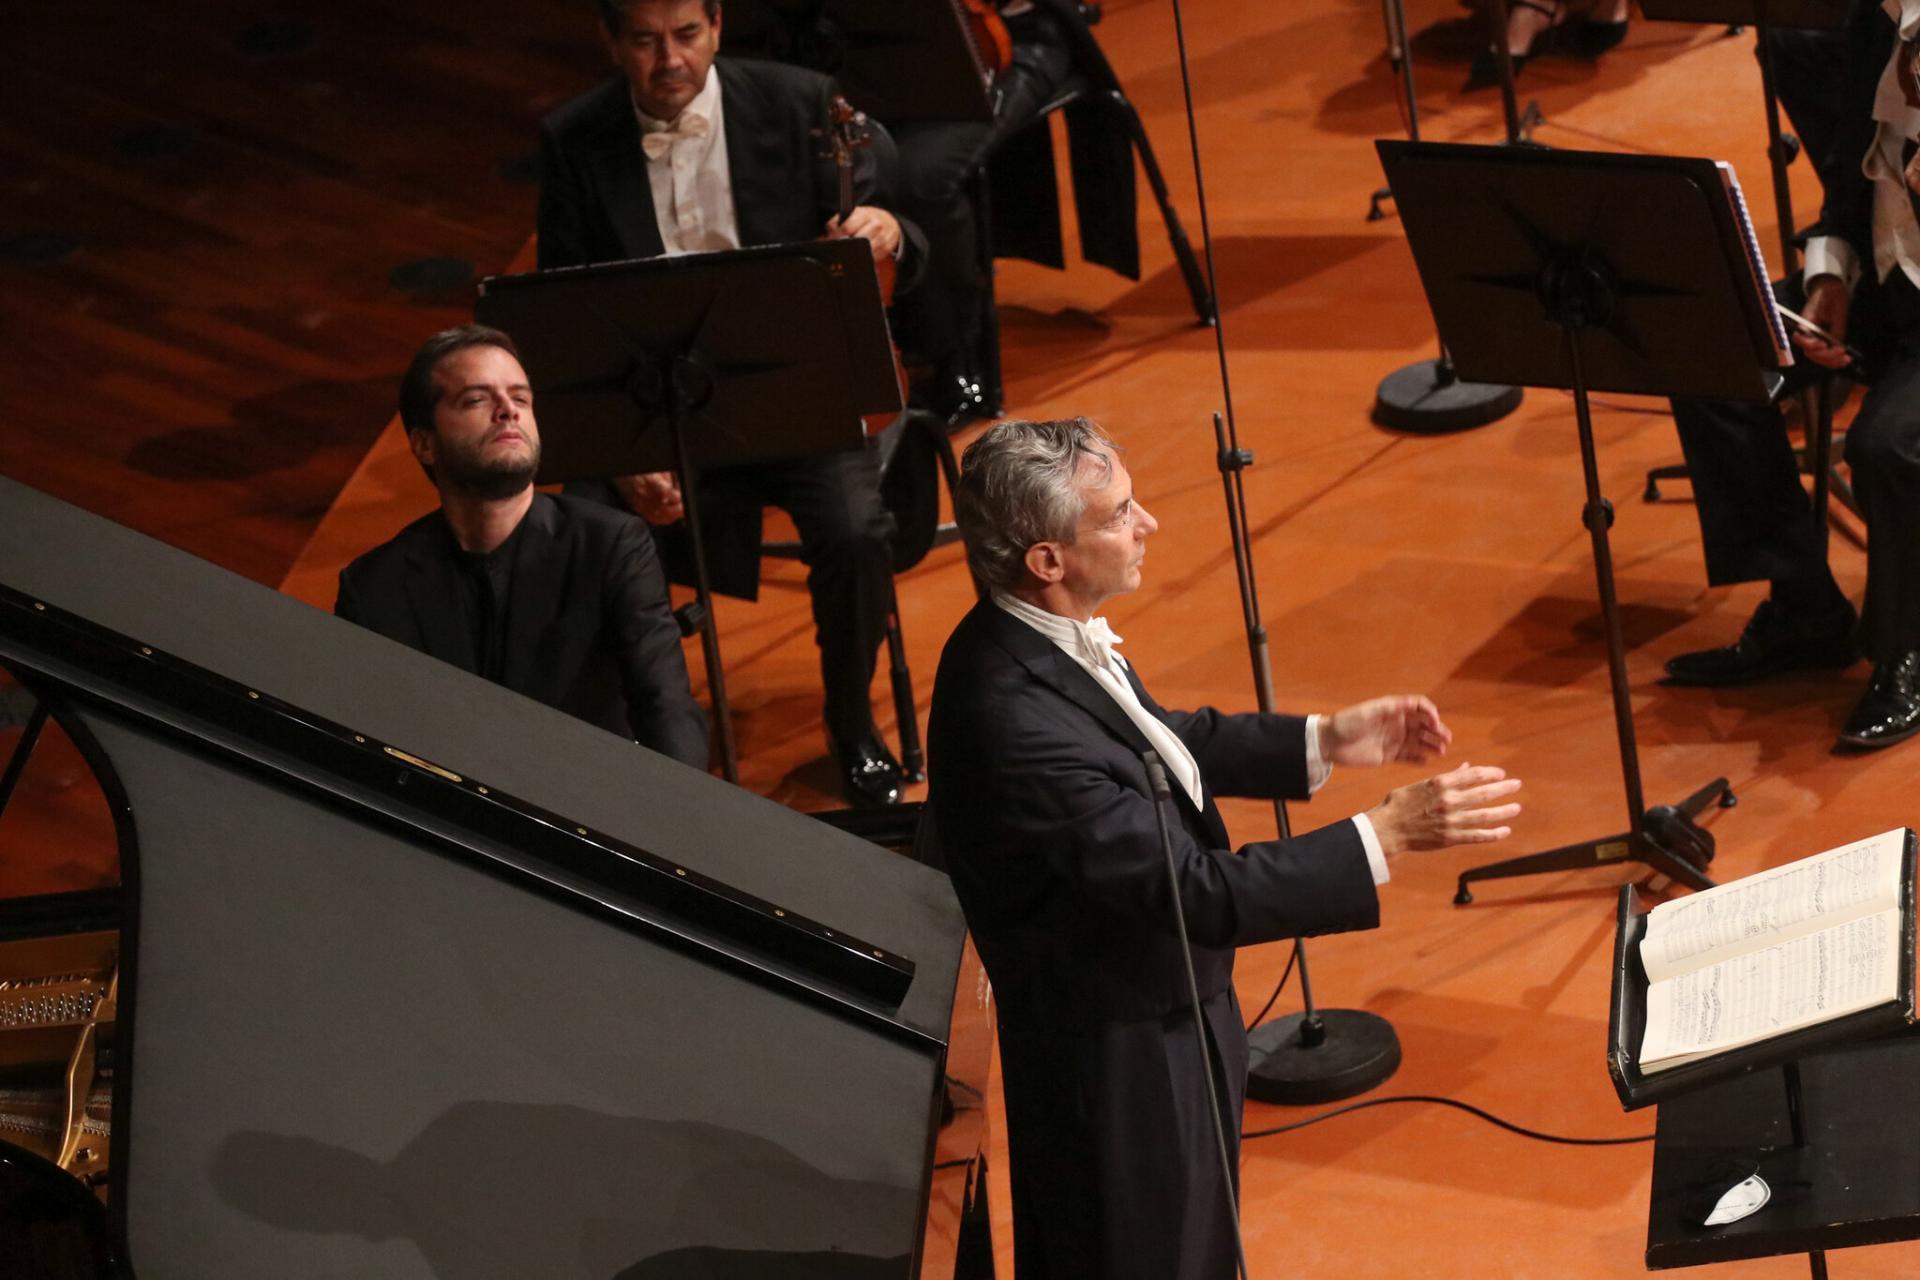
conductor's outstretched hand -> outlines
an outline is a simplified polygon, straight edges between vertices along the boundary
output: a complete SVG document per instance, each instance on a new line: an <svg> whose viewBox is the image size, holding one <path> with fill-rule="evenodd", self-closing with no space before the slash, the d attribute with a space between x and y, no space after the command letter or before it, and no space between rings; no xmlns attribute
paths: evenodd
<svg viewBox="0 0 1920 1280"><path fill-rule="evenodd" d="M1459 844L1488 843L1506 838L1512 832L1509 824L1521 811L1520 804L1508 800L1522 785L1499 767L1463 764L1452 770L1390 792L1383 802L1367 813L1384 852L1389 855L1408 850L1432 850Z"/></svg>
<svg viewBox="0 0 1920 1280"><path fill-rule="evenodd" d="M1372 699L1346 708L1324 718L1320 724L1320 751L1331 764L1349 767L1374 766L1397 762L1422 763L1434 755L1444 755L1452 736L1432 701L1424 696L1398 695Z"/></svg>

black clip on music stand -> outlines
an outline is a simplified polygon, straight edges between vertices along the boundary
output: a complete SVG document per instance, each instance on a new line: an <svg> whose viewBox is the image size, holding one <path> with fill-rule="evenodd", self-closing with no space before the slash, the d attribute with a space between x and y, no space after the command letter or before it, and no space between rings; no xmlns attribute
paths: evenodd
<svg viewBox="0 0 1920 1280"><path fill-rule="evenodd" d="M536 393L543 448L538 481L544 484L672 469L680 479L693 564L697 612L724 776L737 782L738 769L701 528L697 477L710 468L779 461L865 445L860 415L898 412L901 403L871 251L864 239L853 238L651 259L491 278L482 282L476 318L513 335Z"/></svg>
<svg viewBox="0 0 1920 1280"><path fill-rule="evenodd" d="M1466 378L1572 390L1585 480L1584 522L1590 533L1607 646L1610 681L1630 823L1622 833L1472 869L1460 875L1456 903L1472 902L1468 882L1634 860L1695 889L1712 885L1704 870L1713 853L1713 837L1693 820L1709 803L1734 804L1728 781L1719 777L1676 805L1644 806L1608 533L1614 509L1601 494L1588 391L1763 401L1776 390L1784 340L1759 257L1711 160L1383 141L1376 143L1440 333Z"/></svg>

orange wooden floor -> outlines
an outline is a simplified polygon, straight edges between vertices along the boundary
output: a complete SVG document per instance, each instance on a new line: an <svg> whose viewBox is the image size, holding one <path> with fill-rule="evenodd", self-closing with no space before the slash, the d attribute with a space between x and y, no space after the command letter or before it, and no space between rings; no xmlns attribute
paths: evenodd
<svg viewBox="0 0 1920 1280"><path fill-rule="evenodd" d="M1367 421L1374 384L1390 370L1431 353L1431 330L1397 222L1361 220L1378 175L1370 140L1399 133L1376 0L1186 0L1222 294L1242 440L1257 453L1247 492L1280 703L1309 712L1388 690L1430 692L1456 731L1456 759L1499 763L1527 781L1513 853L1619 830L1625 821L1569 397L1537 391L1505 422L1450 438L1397 437ZM1570 1148L1530 1143L1451 1110L1411 1106L1376 1109L1245 1146L1244 1217L1254 1276L1627 1278L1642 1273L1650 1147ZM1602 1065L1613 895L1630 872L1597 871L1488 885L1470 909L1451 906L1452 876L1482 856L1456 852L1400 859L1377 932L1314 944L1314 979L1323 1004L1374 1009L1398 1028L1406 1064L1383 1092L1444 1094L1563 1135L1610 1136L1650 1132L1652 1113L1621 1114ZM1196 329L1150 207L1142 212L1147 277L1137 285L1084 265L1063 273L1004 263L999 284L1011 408L1021 416L1091 414L1128 446L1139 495L1161 520L1142 591L1108 610L1128 654L1165 704L1253 704L1209 421L1220 400L1211 334ZM1654 506L1638 501L1641 473L1678 455L1670 423L1656 404L1609 398L1596 417L1604 486L1620 510L1613 537L1648 800L1672 801L1719 773L1732 778L1742 803L1707 820L1721 843L1714 873L1725 879L1914 819L1919 744L1863 758L1836 758L1829 746L1865 671L1714 692L1659 687L1660 662L1673 652L1730 638L1757 600L1756 590L1707 591L1685 485ZM1637 20L1626 44L1597 65L1545 62L1527 68L1521 86L1546 112L1539 140L1561 147L1714 155L1737 165L1768 247L1776 245L1763 160L1764 128L1750 38ZM797 569L778 569L760 604L720 608L747 786L806 809L831 805L805 596ZM340 563L411 519L430 499L388 428L292 557L286 589L325 604ZM1099 34L1154 136L1195 239L1200 227L1183 137L1172 15L1164 0L1109 0ZM965 574L952 550L936 552L899 585L922 715L940 642L970 602ZM1465 64L1433 58L1419 64L1423 128L1435 140L1494 141L1501 131L1498 95L1457 93ZM1417 774L1340 772L1294 823L1334 822ZM1920 1244L1835 1253L1832 1275L1858 1278L1920 1274ZM1258 1009L1286 961L1275 945L1246 952L1239 968L1242 1002ZM197 550L246 535L245 484L193 530ZM1443 54L1462 11L1442 0L1411 0L1410 24ZM397 370L418 336L389 323L368 338L367 367ZM1696 1270L1758 1279L1806 1275L1804 1258ZM1231 803L1227 817L1241 840L1271 834L1271 812ZM1854 545L1834 540L1839 580L1858 595L1865 563ZM994 1224L1002 1276L1011 1276L1011 1228L997 1188ZM1818 202L1803 164L1794 195L1803 220ZM487 226L500 269L523 242ZM1255 1104L1245 1124L1260 1129L1295 1117ZM542 45L546 83L565 61ZM346 426L367 439L379 420L365 417Z"/></svg>

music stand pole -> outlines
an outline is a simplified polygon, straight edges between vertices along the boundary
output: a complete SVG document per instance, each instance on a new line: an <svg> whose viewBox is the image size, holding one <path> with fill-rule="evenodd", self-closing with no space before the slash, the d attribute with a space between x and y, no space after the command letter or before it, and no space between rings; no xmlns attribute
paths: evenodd
<svg viewBox="0 0 1920 1280"><path fill-rule="evenodd" d="M1487 11L1492 29L1492 46L1497 53L1507 145L1532 145L1531 130L1545 120L1536 100L1530 100L1523 112L1519 107L1514 68L1507 38L1509 11L1506 0L1490 0Z"/></svg>
<svg viewBox="0 0 1920 1280"><path fill-rule="evenodd" d="M1372 418L1377 424L1394 429L1425 434L1449 433L1490 423L1506 416L1519 406L1525 394L1520 387L1459 381L1443 342L1436 357L1396 369L1378 384ZM1410 43L1407 38L1404 0L1383 0L1383 16L1388 38L1388 57L1398 65L1410 141L1420 142L1418 111ZM1381 199L1391 194L1390 188L1374 192L1368 219L1379 219Z"/></svg>
<svg viewBox="0 0 1920 1280"><path fill-rule="evenodd" d="M1390 1077L1401 1063L1401 1047L1389 1021L1365 1010L1316 1008L1304 940L1294 939L1294 960L1302 995L1302 1010L1251 1029L1248 1095L1260 1101L1288 1105L1306 1105L1344 1099L1372 1089ZM1275 707L1267 632L1260 615L1245 505L1243 471L1253 463L1252 452L1239 447L1237 433L1218 412L1213 417L1218 463L1222 476L1239 591L1259 709L1271 715ZM1280 839L1292 837L1285 802L1276 800L1273 807Z"/></svg>
<svg viewBox="0 0 1920 1280"><path fill-rule="evenodd" d="M702 408L712 394L713 383L710 378L689 379L686 375L700 368L690 356L666 353L655 357L652 379L636 379L631 388L642 412L663 408L668 428L673 470L680 483L684 514L690 546L703 659L706 668L723 776L728 782L738 783L737 753L715 618L700 518L697 475L689 459L684 436L684 413ZM656 387L665 405L650 404Z"/></svg>
<svg viewBox="0 0 1920 1280"><path fill-rule="evenodd" d="M1711 887L1702 868L1690 862L1673 847L1679 834L1692 832L1694 816L1714 801L1726 808L1736 802L1725 778L1715 779L1679 804L1646 811L1625 661L1625 645L1615 584L1609 532L1614 516L1612 504L1602 496L1580 336L1587 328L1606 324L1612 307L1613 287L1596 268L1581 264L1554 272L1541 286L1540 295L1552 322L1562 328L1570 370L1586 497L1582 518L1589 531L1603 620L1611 694L1629 821L1626 833L1467 870L1459 874L1454 902L1464 906L1474 900L1467 886L1473 880L1590 866L1609 861L1633 859L1694 888Z"/></svg>
<svg viewBox="0 0 1920 1280"><path fill-rule="evenodd" d="M1399 81L1406 113L1409 140L1419 141L1417 94L1414 87L1410 48L1406 38L1403 0L1382 0L1383 20L1387 40L1386 55L1393 73ZM1383 186L1376 189L1370 198L1366 221L1380 221L1385 215L1381 204L1391 197L1391 187Z"/></svg>

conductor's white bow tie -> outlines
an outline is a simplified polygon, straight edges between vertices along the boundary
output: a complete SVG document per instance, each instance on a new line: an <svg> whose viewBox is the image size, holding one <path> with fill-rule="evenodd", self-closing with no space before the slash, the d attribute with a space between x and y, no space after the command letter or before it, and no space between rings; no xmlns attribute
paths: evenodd
<svg viewBox="0 0 1920 1280"><path fill-rule="evenodd" d="M649 159L657 159L667 154L678 140L706 137L710 130L710 121L702 115L689 111L683 111L677 121L666 128L645 132L641 139L643 150Z"/></svg>
<svg viewBox="0 0 1920 1280"><path fill-rule="evenodd" d="M1085 623L1076 623L1075 628L1081 656L1096 668L1109 668L1114 654L1114 647L1123 643L1123 638L1113 632L1104 617L1097 617Z"/></svg>

